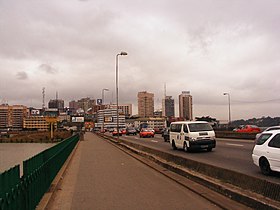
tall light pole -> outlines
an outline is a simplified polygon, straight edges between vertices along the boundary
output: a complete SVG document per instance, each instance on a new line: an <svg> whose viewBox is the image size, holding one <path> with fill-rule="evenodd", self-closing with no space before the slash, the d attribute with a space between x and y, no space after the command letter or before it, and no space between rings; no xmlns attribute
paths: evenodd
<svg viewBox="0 0 280 210"><path fill-rule="evenodd" d="M109 91L109 89L108 88L104 88L103 90L102 88L102 103L101 107L104 103L105 105L104 100L104 91ZM104 113L104 105L103 108L103 114L102 127L102 131L104 131L104 120L105 122Z"/></svg>
<svg viewBox="0 0 280 210"><path fill-rule="evenodd" d="M231 120L231 114L230 101L230 94L228 93L223 93L223 95L227 95L228 97L229 113L229 119L228 126L230 126Z"/></svg>
<svg viewBox="0 0 280 210"><path fill-rule="evenodd" d="M116 56L116 103L117 109L116 107L117 111L117 140L119 140L119 118L118 103L118 56L125 56L128 54L125 52L120 52L122 53L118 53Z"/></svg>

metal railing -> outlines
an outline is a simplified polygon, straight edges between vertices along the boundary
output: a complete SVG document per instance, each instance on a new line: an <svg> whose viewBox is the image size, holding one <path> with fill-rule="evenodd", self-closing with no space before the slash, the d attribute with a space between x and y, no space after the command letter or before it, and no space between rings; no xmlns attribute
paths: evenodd
<svg viewBox="0 0 280 210"><path fill-rule="evenodd" d="M23 161L23 175L24 176L20 177L20 169L19 164L1 174L0 175L0 210L31 210L35 209L38 204L43 196L48 190L53 180L76 145L79 140L79 135L75 135L48 149L38 154L27 160Z"/></svg>

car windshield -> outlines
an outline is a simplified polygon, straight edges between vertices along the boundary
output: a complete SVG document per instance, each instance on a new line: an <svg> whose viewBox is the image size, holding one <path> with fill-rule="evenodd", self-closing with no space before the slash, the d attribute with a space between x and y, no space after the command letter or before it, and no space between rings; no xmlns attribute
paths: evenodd
<svg viewBox="0 0 280 210"><path fill-rule="evenodd" d="M263 134L257 139L256 143L257 145L261 145L265 143L270 137L272 134L268 133L264 134Z"/></svg>
<svg viewBox="0 0 280 210"><path fill-rule="evenodd" d="M211 131L214 129L207 123L192 123L188 124L190 132L194 132L207 131Z"/></svg>

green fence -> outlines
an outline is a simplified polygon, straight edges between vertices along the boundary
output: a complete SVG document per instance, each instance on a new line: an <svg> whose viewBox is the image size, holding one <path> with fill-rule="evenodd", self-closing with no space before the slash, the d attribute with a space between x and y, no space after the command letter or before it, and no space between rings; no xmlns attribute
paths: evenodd
<svg viewBox="0 0 280 210"><path fill-rule="evenodd" d="M68 157L72 151L79 140L79 135L75 135L50 148L23 162L23 175L24 176L20 177L20 169L19 165L16 166L1 174L0 175L0 210L30 210L35 209L38 204L43 196L48 190L53 180Z"/></svg>

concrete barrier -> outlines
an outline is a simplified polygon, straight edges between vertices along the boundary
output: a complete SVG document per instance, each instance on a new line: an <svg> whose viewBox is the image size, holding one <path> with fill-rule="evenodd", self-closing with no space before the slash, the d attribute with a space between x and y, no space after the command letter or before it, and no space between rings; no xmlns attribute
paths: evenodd
<svg viewBox="0 0 280 210"><path fill-rule="evenodd" d="M239 139L243 139L254 140L256 136L257 133L240 133L232 131L215 131L216 137L219 138L228 138Z"/></svg>

